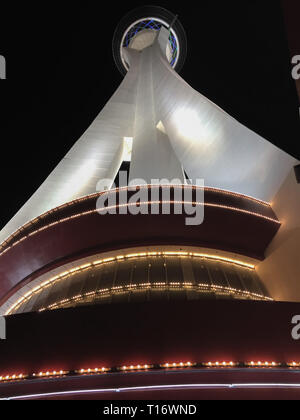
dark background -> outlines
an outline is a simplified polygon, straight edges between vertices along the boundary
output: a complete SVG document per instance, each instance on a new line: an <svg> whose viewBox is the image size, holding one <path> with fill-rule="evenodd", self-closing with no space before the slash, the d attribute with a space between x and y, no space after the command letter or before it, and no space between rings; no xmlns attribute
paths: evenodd
<svg viewBox="0 0 300 420"><path fill-rule="evenodd" d="M169 2L151 1L62 3L45 1L38 4L14 3L9 6L1 5L0 52L7 60L7 81L0 81L0 113L1 189L0 228L6 223L35 191L83 133L118 87L122 79L113 61L111 45L114 30L122 16L135 7L145 4L156 4L166 8L178 15L187 33L188 45L188 56L181 75L191 86L217 104L241 122L276 145L300 159L300 138L299 107L295 84L291 77L290 55L280 0L231 0L225 1L219 0Z"/></svg>

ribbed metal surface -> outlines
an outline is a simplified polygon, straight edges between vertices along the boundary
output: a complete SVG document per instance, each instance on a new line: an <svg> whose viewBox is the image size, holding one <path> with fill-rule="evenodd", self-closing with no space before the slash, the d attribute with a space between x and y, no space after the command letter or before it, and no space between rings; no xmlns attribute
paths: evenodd
<svg viewBox="0 0 300 420"><path fill-rule="evenodd" d="M119 261L115 261L77 272L60 279L49 287L43 289L34 295L17 309L16 313L30 312L62 308L88 304L129 302L138 302L158 300L186 300L209 299L247 299L258 300L268 298L268 294L261 283L254 269L250 269L235 264L214 260L210 261L204 258L169 256L158 256L152 257L148 256Z"/></svg>

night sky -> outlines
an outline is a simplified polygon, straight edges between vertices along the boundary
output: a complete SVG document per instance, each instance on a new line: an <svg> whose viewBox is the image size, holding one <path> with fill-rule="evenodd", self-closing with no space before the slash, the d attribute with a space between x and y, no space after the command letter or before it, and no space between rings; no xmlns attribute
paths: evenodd
<svg viewBox="0 0 300 420"><path fill-rule="evenodd" d="M291 77L290 57L280 2L275 0L268 1L254 0L232 1L167 2L162 0L147 2L101 2L68 3L68 8L56 2L40 2L38 6L26 4L7 7L1 5L0 54L5 56L7 61L7 81L0 81L0 99L1 107L0 122L2 187L0 217L1 229L41 184L88 127L118 87L122 79L113 61L111 43L115 28L122 16L135 7L145 4L155 4L166 8L178 15L186 31L188 43L188 56L181 75L191 86L221 107L239 121L281 148L300 159L300 128L298 102L295 83Z"/></svg>

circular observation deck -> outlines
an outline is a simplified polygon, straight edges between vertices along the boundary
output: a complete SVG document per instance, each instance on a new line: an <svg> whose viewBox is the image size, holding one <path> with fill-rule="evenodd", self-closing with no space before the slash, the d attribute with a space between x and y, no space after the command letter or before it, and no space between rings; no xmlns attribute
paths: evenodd
<svg viewBox="0 0 300 420"><path fill-rule="evenodd" d="M129 64L127 63L123 53L123 48L131 48L139 51L151 45L155 39L159 30L163 27L169 30L169 42L166 48L166 55L170 64L175 71L180 72L184 64L187 53L187 42L185 32L183 26L174 14L163 8L155 6L143 6L132 11L123 18L118 25L115 31L112 44L113 52L113 56L117 67L123 76L129 69Z"/></svg>

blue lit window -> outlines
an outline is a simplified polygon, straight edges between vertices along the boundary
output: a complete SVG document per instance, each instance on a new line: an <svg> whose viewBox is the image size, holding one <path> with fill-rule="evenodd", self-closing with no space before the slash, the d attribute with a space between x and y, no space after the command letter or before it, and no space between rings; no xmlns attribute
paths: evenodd
<svg viewBox="0 0 300 420"><path fill-rule="evenodd" d="M133 37L141 31L145 29L149 29L157 31L161 29L162 25L163 24L154 20L151 20L147 19L149 20L144 20L140 22L139 22L128 31L125 37L123 47L128 47ZM170 32L169 42L170 42L171 49L172 53L171 66L173 66L176 62L178 51L178 47L176 39L174 35Z"/></svg>

